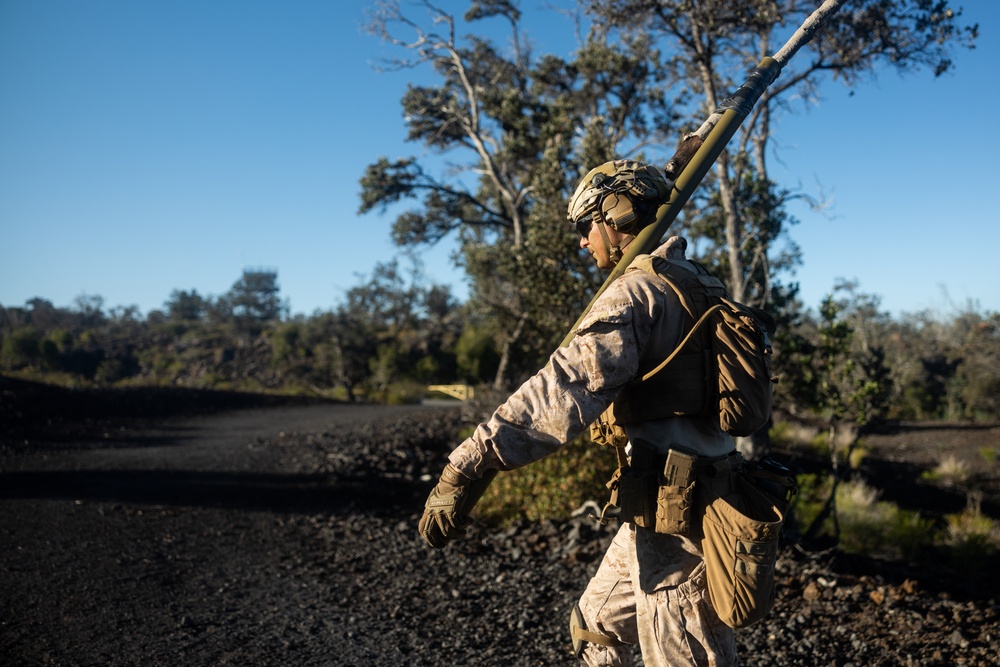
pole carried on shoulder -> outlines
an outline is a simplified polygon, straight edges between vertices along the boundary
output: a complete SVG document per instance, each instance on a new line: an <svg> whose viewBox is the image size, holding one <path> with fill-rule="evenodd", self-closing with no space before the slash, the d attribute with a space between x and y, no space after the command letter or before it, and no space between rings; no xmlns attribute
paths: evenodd
<svg viewBox="0 0 1000 667"><path fill-rule="evenodd" d="M665 168L668 175L677 173L670 198L658 208L654 222L642 229L628 246L623 256L563 340L561 346L568 345L577 329L601 294L619 277L625 272L636 256L651 252L658 241L662 238L766 89L777 77L790 58L811 39L827 18L839 10L845 0L825 0L821 6L810 15L780 50L772 56L764 57L734 94L721 102L718 109L695 132L685 136L678 151Z"/></svg>

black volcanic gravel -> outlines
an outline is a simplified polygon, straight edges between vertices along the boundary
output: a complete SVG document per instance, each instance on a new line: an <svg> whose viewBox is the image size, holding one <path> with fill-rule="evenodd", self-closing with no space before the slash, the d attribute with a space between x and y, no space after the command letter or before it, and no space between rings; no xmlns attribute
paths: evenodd
<svg viewBox="0 0 1000 667"><path fill-rule="evenodd" d="M314 405L279 405L170 417L158 410L153 421L132 412L118 419L110 409L92 420L59 417L60 398L45 404L33 395L31 417L0 435L0 665L440 665L451 666L572 665L565 619L613 534L585 517L496 528L476 527L467 539L438 552L421 543L415 529L423 501L456 438L462 415L447 408ZM995 591L952 587L936 573L873 561L804 553L787 546L779 563L780 597L770 618L737 634L743 665L996 665L1000 654L1000 612ZM0 408L8 416L27 412L8 391ZM38 422L43 403L56 417Z"/></svg>

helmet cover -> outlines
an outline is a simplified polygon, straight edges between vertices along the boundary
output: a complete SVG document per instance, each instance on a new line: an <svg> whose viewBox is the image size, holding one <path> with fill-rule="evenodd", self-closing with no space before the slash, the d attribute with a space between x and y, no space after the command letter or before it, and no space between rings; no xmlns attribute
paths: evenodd
<svg viewBox="0 0 1000 667"><path fill-rule="evenodd" d="M591 170L579 183L568 205L568 218L573 223L601 209L603 200L610 194L625 194L633 205L640 211L643 217L668 197L673 184L658 167L631 160L618 160L607 162ZM637 230L630 224L628 229L621 229L610 219L609 224L623 232L630 233ZM638 220L643 224L649 221Z"/></svg>

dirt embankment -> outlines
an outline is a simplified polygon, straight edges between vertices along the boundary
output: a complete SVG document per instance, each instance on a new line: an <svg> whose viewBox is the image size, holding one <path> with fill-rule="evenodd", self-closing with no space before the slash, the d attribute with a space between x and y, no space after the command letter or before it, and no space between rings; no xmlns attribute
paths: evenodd
<svg viewBox="0 0 1000 667"><path fill-rule="evenodd" d="M244 396L235 412L197 399L180 413L166 409L171 399L116 395L113 403L74 413L74 395L34 393L26 404L1 384L0 414L8 417L0 441L0 665L454 665L572 665L566 630L567 613L598 563L612 533L583 518L475 532L466 540L439 552L427 548L416 535L415 526L425 496L454 441L461 416L451 409L354 407L328 404L255 406ZM995 588L971 588L937 572L867 560L805 555L788 547L779 564L780 593L776 609L766 621L737 634L745 665L993 665L1000 654L1000 609ZM157 406L152 415L125 407L145 402Z"/></svg>

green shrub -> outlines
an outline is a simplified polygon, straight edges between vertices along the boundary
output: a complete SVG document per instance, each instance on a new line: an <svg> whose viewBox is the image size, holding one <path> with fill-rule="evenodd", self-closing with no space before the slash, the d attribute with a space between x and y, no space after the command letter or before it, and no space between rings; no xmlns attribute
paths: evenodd
<svg viewBox="0 0 1000 667"><path fill-rule="evenodd" d="M880 492L860 480L850 480L839 485L837 491L837 507L841 533L841 547L845 552L897 559L912 559L920 555L933 541L933 524L930 520L922 518L919 513L901 509L896 504L878 500Z"/></svg>
<svg viewBox="0 0 1000 667"><path fill-rule="evenodd" d="M808 442L806 446L813 454L824 459L830 457L830 438L828 434L824 432L819 432L812 437Z"/></svg>
<svg viewBox="0 0 1000 667"><path fill-rule="evenodd" d="M846 462L851 470L856 470L860 469L864 461L870 453L870 449L859 442L859 443L845 451Z"/></svg>
<svg viewBox="0 0 1000 667"><path fill-rule="evenodd" d="M901 509L893 503L879 500L880 492L859 479L839 483L837 488L836 503L840 548L848 553L907 560L918 558L933 541L934 534L932 520L922 518L919 513ZM797 476L799 491L790 508L792 519L802 531L807 530L817 518L830 497L833 477L829 475L806 474ZM832 515L826 519L817 535L834 536L835 530Z"/></svg>
<svg viewBox="0 0 1000 667"><path fill-rule="evenodd" d="M819 515L829 496L832 485L832 479L830 475L809 473L798 475L796 479L798 487L798 492L793 499L789 509L791 521L801 531L807 530L813 523Z"/></svg>
<svg viewBox="0 0 1000 667"><path fill-rule="evenodd" d="M382 402L387 405L396 405L419 404L425 393L425 388L423 384L410 381L396 382L387 388L382 398Z"/></svg>
<svg viewBox="0 0 1000 667"><path fill-rule="evenodd" d="M779 421L773 423L769 429L768 435L772 445L781 447L791 445L795 442L791 432L792 431L790 423L786 421Z"/></svg>
<svg viewBox="0 0 1000 667"><path fill-rule="evenodd" d="M940 537L943 544L950 548L952 559L956 567L963 571L977 572L989 558L994 555L1000 546L1000 526L996 521L982 513L979 498L971 497L967 506L962 513L946 515L946 525Z"/></svg>
<svg viewBox="0 0 1000 667"><path fill-rule="evenodd" d="M532 521L565 518L586 501L592 500L603 506L609 494L605 485L618 465L613 449L598 446L582 436L568 444L560 451L532 464L513 471L500 473L477 506L476 516L489 523L503 525L524 518Z"/></svg>
<svg viewBox="0 0 1000 667"><path fill-rule="evenodd" d="M925 471L921 474L921 479L930 482L939 483L950 486L963 483L969 479L971 472L969 464L953 455L949 454L941 459L935 468L931 470Z"/></svg>

